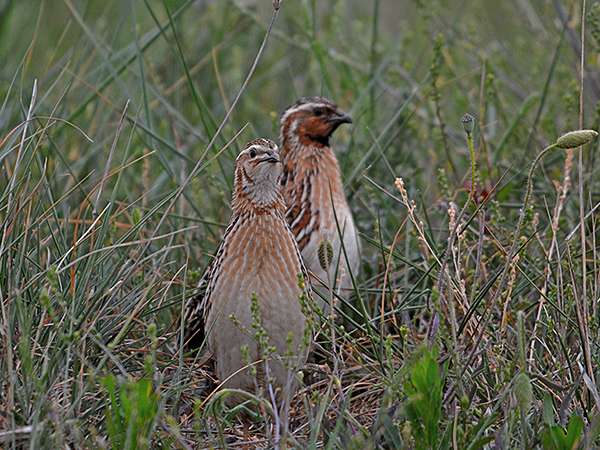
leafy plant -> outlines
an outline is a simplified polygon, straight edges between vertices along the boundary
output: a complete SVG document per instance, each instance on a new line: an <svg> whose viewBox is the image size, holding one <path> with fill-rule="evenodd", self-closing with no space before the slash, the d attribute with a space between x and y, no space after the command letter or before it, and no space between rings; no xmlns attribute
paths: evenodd
<svg viewBox="0 0 600 450"><path fill-rule="evenodd" d="M442 408L442 387L443 383L437 360L437 350L425 349L409 367L409 376L405 383L405 391L407 398L404 407L406 416L411 425L416 450L437 448Z"/></svg>
<svg viewBox="0 0 600 450"><path fill-rule="evenodd" d="M124 450L145 449L150 448L151 436L154 427L159 405L159 397L150 379L145 378L135 381L128 381L120 384L114 375L108 375L101 382L109 393L110 403L106 411L106 426L112 449Z"/></svg>
<svg viewBox="0 0 600 450"><path fill-rule="evenodd" d="M548 425L541 435L541 439L544 450L574 450L580 448L580 444L583 438L584 423L580 416L572 415L566 428L559 425Z"/></svg>

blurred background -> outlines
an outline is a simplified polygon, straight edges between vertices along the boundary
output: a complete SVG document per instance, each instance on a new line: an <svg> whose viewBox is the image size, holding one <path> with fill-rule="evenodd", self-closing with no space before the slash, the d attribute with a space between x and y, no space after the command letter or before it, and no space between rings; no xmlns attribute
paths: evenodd
<svg viewBox="0 0 600 450"><path fill-rule="evenodd" d="M504 169L514 176L497 195L508 200L512 180L520 186L521 166L540 147L578 122L578 3L516 0L504 2L432 1L286 1L249 86L209 155L242 130L235 142L197 178L181 208L191 215L222 216L214 197L227 196L231 186L231 162L242 143L258 135L278 137L278 115L300 96L320 94L330 97L353 115L355 126L340 131L335 140L350 193L371 210L383 206L359 194L372 188L363 175L388 183L401 174L411 188L434 200L438 197L434 182L439 168L445 168L456 187L460 187L469 164L460 118L466 111L475 116L483 133L480 163L487 185L494 184ZM135 167L124 172L118 197L132 202L142 194L146 206L180 183L204 153L207 144L247 74L265 32L272 10L270 1L18 1L2 0L0 7L0 98L4 99L0 115L0 127L9 131L23 118L34 79L38 79L37 115L62 118L72 124L54 123L48 130L52 144L47 150L49 169L66 175L56 179L68 187L95 171L88 182L96 182L111 147L119 119L127 102L127 126L134 124L127 149L131 159L153 151L146 164L147 186ZM598 120L594 110L598 96L597 57L593 24L587 57L586 120L590 126ZM125 142L114 150L118 159L125 153ZM94 140L89 143L75 126Z"/></svg>

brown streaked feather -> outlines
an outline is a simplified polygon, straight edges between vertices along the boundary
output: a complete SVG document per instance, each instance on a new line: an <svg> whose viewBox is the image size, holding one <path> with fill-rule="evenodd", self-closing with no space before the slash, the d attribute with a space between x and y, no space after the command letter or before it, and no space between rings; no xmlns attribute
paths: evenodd
<svg viewBox="0 0 600 450"><path fill-rule="evenodd" d="M204 273L198 284L197 291L197 295L188 300L184 314L184 323L186 327L185 333L184 344L186 347L191 349L200 347L205 340L205 334L204 330L209 307L207 304L212 289L217 278L220 274L219 267L226 254L229 244L229 236L240 226L240 217L233 215L229 224L218 247L214 257Z"/></svg>

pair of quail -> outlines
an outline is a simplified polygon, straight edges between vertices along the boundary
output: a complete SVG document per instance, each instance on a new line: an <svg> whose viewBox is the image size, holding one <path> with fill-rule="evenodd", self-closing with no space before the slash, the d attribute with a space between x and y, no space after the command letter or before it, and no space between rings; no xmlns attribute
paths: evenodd
<svg viewBox="0 0 600 450"><path fill-rule="evenodd" d="M206 336L209 349L213 354L219 379L229 388L251 389L255 384L257 371L248 370L251 366L265 368L265 358L269 377L276 387L290 387L290 369L301 366L306 360L306 309L299 298L309 298L311 283L323 290L333 288L349 291L351 287L351 273L357 273L359 266L359 246L357 232L344 192L338 163L329 143L331 135L342 124L352 122L333 102L321 97L302 98L281 115L280 151L272 140L258 139L249 142L236 159L231 219L215 256L200 282L199 295L188 302L185 313L186 345L193 348L199 346ZM325 245L330 252L329 265L325 267L319 260L319 248ZM299 282L299 275L303 275L305 283ZM256 337L263 333L265 341ZM271 349L268 353L261 345Z"/></svg>

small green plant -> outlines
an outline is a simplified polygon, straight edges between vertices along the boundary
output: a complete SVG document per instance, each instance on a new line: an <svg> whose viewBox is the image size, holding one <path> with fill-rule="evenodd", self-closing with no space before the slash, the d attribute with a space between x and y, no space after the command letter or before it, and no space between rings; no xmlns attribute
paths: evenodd
<svg viewBox="0 0 600 450"><path fill-rule="evenodd" d="M425 349L409 366L408 378L405 383L405 393L407 397L404 407L406 417L411 425L411 433L417 450L437 448L440 434L439 432L442 407L442 388L443 382L437 360L437 351L433 349Z"/></svg>
<svg viewBox="0 0 600 450"><path fill-rule="evenodd" d="M575 450L579 448L583 437L583 433L584 425L583 420L578 416L572 415L566 428L556 424L548 425L541 435L542 446L544 450Z"/></svg>
<svg viewBox="0 0 600 450"><path fill-rule="evenodd" d="M139 380L120 383L114 375L110 375L103 378L102 383L109 395L110 403L106 410L106 426L112 449L121 450L147 449L151 447L151 437L159 407L159 396L155 390L151 380L145 377Z"/></svg>

